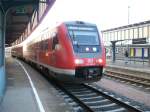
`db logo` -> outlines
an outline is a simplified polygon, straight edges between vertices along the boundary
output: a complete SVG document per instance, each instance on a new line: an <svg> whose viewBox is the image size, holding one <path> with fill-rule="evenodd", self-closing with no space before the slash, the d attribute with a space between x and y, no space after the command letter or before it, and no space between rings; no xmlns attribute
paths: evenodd
<svg viewBox="0 0 150 112"><path fill-rule="evenodd" d="M93 63L93 59L88 59L87 62L88 64L92 64Z"/></svg>

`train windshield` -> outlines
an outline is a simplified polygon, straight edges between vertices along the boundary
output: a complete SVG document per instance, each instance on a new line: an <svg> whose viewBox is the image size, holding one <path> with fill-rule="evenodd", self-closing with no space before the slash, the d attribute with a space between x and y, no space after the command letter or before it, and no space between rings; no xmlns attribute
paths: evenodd
<svg viewBox="0 0 150 112"><path fill-rule="evenodd" d="M82 27L74 27L74 29L68 28L70 37L71 37L73 44L74 45L99 45L99 37L96 27L86 27L88 28L84 27L86 28Z"/></svg>

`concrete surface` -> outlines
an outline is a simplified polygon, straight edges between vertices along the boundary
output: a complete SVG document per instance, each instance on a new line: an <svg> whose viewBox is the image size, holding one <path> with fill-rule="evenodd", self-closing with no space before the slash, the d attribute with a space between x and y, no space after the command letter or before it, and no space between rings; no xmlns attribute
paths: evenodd
<svg viewBox="0 0 150 112"><path fill-rule="evenodd" d="M146 61L145 63L141 62L128 61L128 62L126 65L124 60L116 60L114 64L110 59L107 59L106 64L106 68L107 66L110 67L116 67L126 69L137 71L148 73L150 73L150 67L148 63Z"/></svg>
<svg viewBox="0 0 150 112"><path fill-rule="evenodd" d="M150 107L150 94L148 92L144 92L134 88L128 85L124 84L111 80L104 78L102 78L102 80L96 83L98 84L98 85L102 87L112 91L116 93L121 95L126 96L126 97L138 102L142 103L147 106Z"/></svg>
<svg viewBox="0 0 150 112"><path fill-rule="evenodd" d="M0 104L2 100L5 92L5 85L6 87L5 83L6 83L5 70L4 66L2 67L0 67Z"/></svg>
<svg viewBox="0 0 150 112"><path fill-rule="evenodd" d="M40 112L33 91L29 82L28 78L25 73L21 66L18 64L16 60L11 58L7 58L6 64L7 82L7 90L2 103L0 107L0 112ZM72 111L70 107L66 104L62 97L58 95L58 93L52 85L39 73L26 64L22 62L21 62L28 73L29 74L36 89L40 99L44 108L45 112L68 112Z"/></svg>

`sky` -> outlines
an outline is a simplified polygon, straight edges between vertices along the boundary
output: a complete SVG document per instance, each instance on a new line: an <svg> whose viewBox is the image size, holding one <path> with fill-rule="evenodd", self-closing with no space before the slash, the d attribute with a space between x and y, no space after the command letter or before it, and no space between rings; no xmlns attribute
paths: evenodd
<svg viewBox="0 0 150 112"><path fill-rule="evenodd" d="M136 23L144 21L150 20L150 8L149 3L150 5L150 0L56 0L54 4L39 26L36 29L29 37L26 41L23 41L23 43L26 43L31 40L35 37L45 29L48 27L54 28L58 22L59 23L60 23L64 21L74 21L78 20L79 21L84 21L92 23L95 23L98 27L98 29L99 31L108 29L118 27L125 25L128 25L128 8L130 5L129 12L130 24Z"/></svg>
<svg viewBox="0 0 150 112"><path fill-rule="evenodd" d="M57 23L64 21L78 20L85 21L97 24L99 28L99 29L103 30L107 29L121 26L129 24L128 23L128 13L129 15L129 22L130 24L144 21L150 20L150 15L149 10L150 12L150 5L149 7L150 1L150 0L56 0L56 1L53 6L49 11L43 22L42 21L44 27L51 26L52 26ZM129 9L129 14L128 12Z"/></svg>

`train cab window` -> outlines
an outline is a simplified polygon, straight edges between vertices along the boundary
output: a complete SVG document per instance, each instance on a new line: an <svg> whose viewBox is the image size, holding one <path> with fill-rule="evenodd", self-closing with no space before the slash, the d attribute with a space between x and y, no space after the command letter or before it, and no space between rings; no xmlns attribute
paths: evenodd
<svg viewBox="0 0 150 112"><path fill-rule="evenodd" d="M59 42L58 43L58 38L57 34L56 34L53 39L52 50L54 50L56 46Z"/></svg>

